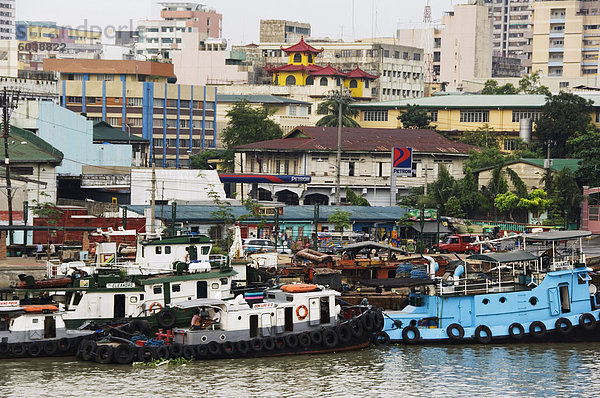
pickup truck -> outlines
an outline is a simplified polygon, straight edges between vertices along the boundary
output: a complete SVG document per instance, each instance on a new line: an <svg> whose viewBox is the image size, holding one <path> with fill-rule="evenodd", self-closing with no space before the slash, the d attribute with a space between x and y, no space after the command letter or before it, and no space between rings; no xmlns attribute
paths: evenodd
<svg viewBox="0 0 600 398"><path fill-rule="evenodd" d="M480 252L480 243L477 242L479 236L480 241L486 239L480 235L466 234L460 234L458 235L450 235L445 238L443 242L433 247L442 253L461 253L474 254ZM488 245L484 246L484 251L486 251Z"/></svg>

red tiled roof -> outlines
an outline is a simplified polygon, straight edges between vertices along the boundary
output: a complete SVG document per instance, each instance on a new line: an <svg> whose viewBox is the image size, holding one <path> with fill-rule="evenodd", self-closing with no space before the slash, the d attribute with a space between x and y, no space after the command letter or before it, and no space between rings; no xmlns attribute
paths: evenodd
<svg viewBox="0 0 600 398"><path fill-rule="evenodd" d="M292 52L309 52L317 54L322 52L324 49L319 50L309 45L304 41L303 36L302 36L300 41L297 43L287 48L285 48L281 47L281 49L287 53Z"/></svg>
<svg viewBox="0 0 600 398"><path fill-rule="evenodd" d="M317 65L302 65L286 64L280 66L274 67L270 67L268 66L264 68L269 72L273 72L288 71L286 72L295 71L306 71L311 72L315 71L320 70L323 68Z"/></svg>
<svg viewBox="0 0 600 398"><path fill-rule="evenodd" d="M376 79L380 76L377 76L369 74L362 70L357 66L356 69L352 70L345 75L350 78L361 78Z"/></svg>
<svg viewBox="0 0 600 398"><path fill-rule="evenodd" d="M329 63L327 67L320 68L320 70L317 70L313 72L311 72L311 75L320 76L346 76L346 73L345 73L338 69L333 68Z"/></svg>
<svg viewBox="0 0 600 398"><path fill-rule="evenodd" d="M415 152L461 154L466 154L476 148L470 145L450 140L432 130L418 129L390 129L368 128L342 128L342 151L361 151L390 152L392 147L411 147ZM332 151L337 149L337 127L304 127L300 126L291 132L283 138L238 146L236 149L271 150Z"/></svg>

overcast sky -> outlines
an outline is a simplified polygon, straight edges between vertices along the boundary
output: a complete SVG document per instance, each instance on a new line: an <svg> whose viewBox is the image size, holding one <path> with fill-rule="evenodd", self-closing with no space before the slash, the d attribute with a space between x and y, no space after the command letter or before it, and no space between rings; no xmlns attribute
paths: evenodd
<svg viewBox="0 0 600 398"><path fill-rule="evenodd" d="M246 44L252 42L259 43L259 19L282 19L312 23L312 37L322 37L339 38L343 35L344 40L353 40L352 8L354 3L354 38L363 38L375 36L393 36L396 29L400 26L414 26L422 21L424 6L427 0L301 0L297 1L283 0L208 0L198 1L213 8L223 15L223 37L229 40L230 44ZM125 25L135 27L139 19L160 19L160 7L155 0L103 0L99 1L81 0L16 0L17 20L53 21L68 26L94 25L103 27ZM465 0L431 0L433 20L440 20L442 11L450 10L453 4L465 2Z"/></svg>

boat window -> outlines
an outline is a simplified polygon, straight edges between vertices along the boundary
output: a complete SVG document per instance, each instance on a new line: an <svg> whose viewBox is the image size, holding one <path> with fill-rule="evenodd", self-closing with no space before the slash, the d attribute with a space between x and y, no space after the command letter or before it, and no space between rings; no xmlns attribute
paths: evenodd
<svg viewBox="0 0 600 398"><path fill-rule="evenodd" d="M293 300L293 296L288 296L290 295L286 296L286 301L293 302L294 298Z"/></svg>
<svg viewBox="0 0 600 398"><path fill-rule="evenodd" d="M489 299L485 298L482 300L483 305L484 304L485 305L489 304Z"/></svg>
<svg viewBox="0 0 600 398"><path fill-rule="evenodd" d="M210 252L210 246L203 246L202 245L201 250L202 255L208 255Z"/></svg>
<svg viewBox="0 0 600 398"><path fill-rule="evenodd" d="M84 295L80 292L75 292L74 294L73 305L76 306L80 303L83 296Z"/></svg>
<svg viewBox="0 0 600 398"><path fill-rule="evenodd" d="M157 254L161 254L162 252L162 247L160 246L156 246L155 249L155 253Z"/></svg>
<svg viewBox="0 0 600 398"><path fill-rule="evenodd" d="M537 304L538 300L536 297L531 297L529 300L530 304L534 306L535 305Z"/></svg>
<svg viewBox="0 0 600 398"><path fill-rule="evenodd" d="M570 312L570 298L569 294L568 285L560 285L559 287L560 293L561 309L562 313L566 313Z"/></svg>
<svg viewBox="0 0 600 398"><path fill-rule="evenodd" d="M219 284L217 283L212 283L211 285L211 289L215 290L219 289Z"/></svg>
<svg viewBox="0 0 600 398"><path fill-rule="evenodd" d="M146 257L145 256L145 246L142 246L141 255L142 258Z"/></svg>
<svg viewBox="0 0 600 398"><path fill-rule="evenodd" d="M258 336L258 315L251 315L250 314L249 319L250 337L253 338Z"/></svg>
<svg viewBox="0 0 600 398"><path fill-rule="evenodd" d="M275 299L276 298L274 294L267 294L267 298L271 299Z"/></svg>
<svg viewBox="0 0 600 398"><path fill-rule="evenodd" d="M144 294L140 294L140 301L143 301L144 299Z"/></svg>
<svg viewBox="0 0 600 398"><path fill-rule="evenodd" d="M162 286L160 285L155 285L153 288L153 293L156 294L161 294L162 292Z"/></svg>
<svg viewBox="0 0 600 398"><path fill-rule="evenodd" d="M228 278L220 278L221 285L227 285L228 283Z"/></svg>
<svg viewBox="0 0 600 398"><path fill-rule="evenodd" d="M169 246L165 246L164 251L165 254L170 254L171 252L171 247Z"/></svg>
<svg viewBox="0 0 600 398"><path fill-rule="evenodd" d="M33 318L32 321L32 323L37 324L38 323L38 319L37 318Z"/></svg>
<svg viewBox="0 0 600 398"><path fill-rule="evenodd" d="M285 320L285 330L290 332L293 331L293 307L286 307L284 316Z"/></svg>
<svg viewBox="0 0 600 398"><path fill-rule="evenodd" d="M179 284L175 284L173 285L172 286L172 292L180 292L181 290L181 285Z"/></svg>
<svg viewBox="0 0 600 398"><path fill-rule="evenodd" d="M506 298L504 297L502 297L498 300L502 303L505 303L506 302Z"/></svg>
<svg viewBox="0 0 600 398"><path fill-rule="evenodd" d="M320 323L322 324L331 322L330 321L330 314L329 301L329 297L321 297L320 302Z"/></svg>

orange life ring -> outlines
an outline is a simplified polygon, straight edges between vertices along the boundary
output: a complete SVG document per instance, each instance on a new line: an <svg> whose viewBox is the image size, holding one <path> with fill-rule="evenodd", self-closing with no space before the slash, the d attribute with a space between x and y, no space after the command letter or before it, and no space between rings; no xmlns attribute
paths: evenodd
<svg viewBox="0 0 600 398"><path fill-rule="evenodd" d="M158 307L158 310L162 310L163 308L162 304L161 304L158 302L154 302L150 305L149 310L149 311L153 311L155 307Z"/></svg>
<svg viewBox="0 0 600 398"><path fill-rule="evenodd" d="M299 320L301 320L305 319L308 315L308 308L304 305L299 305L296 310L296 314ZM302 310L302 315L301 313Z"/></svg>

